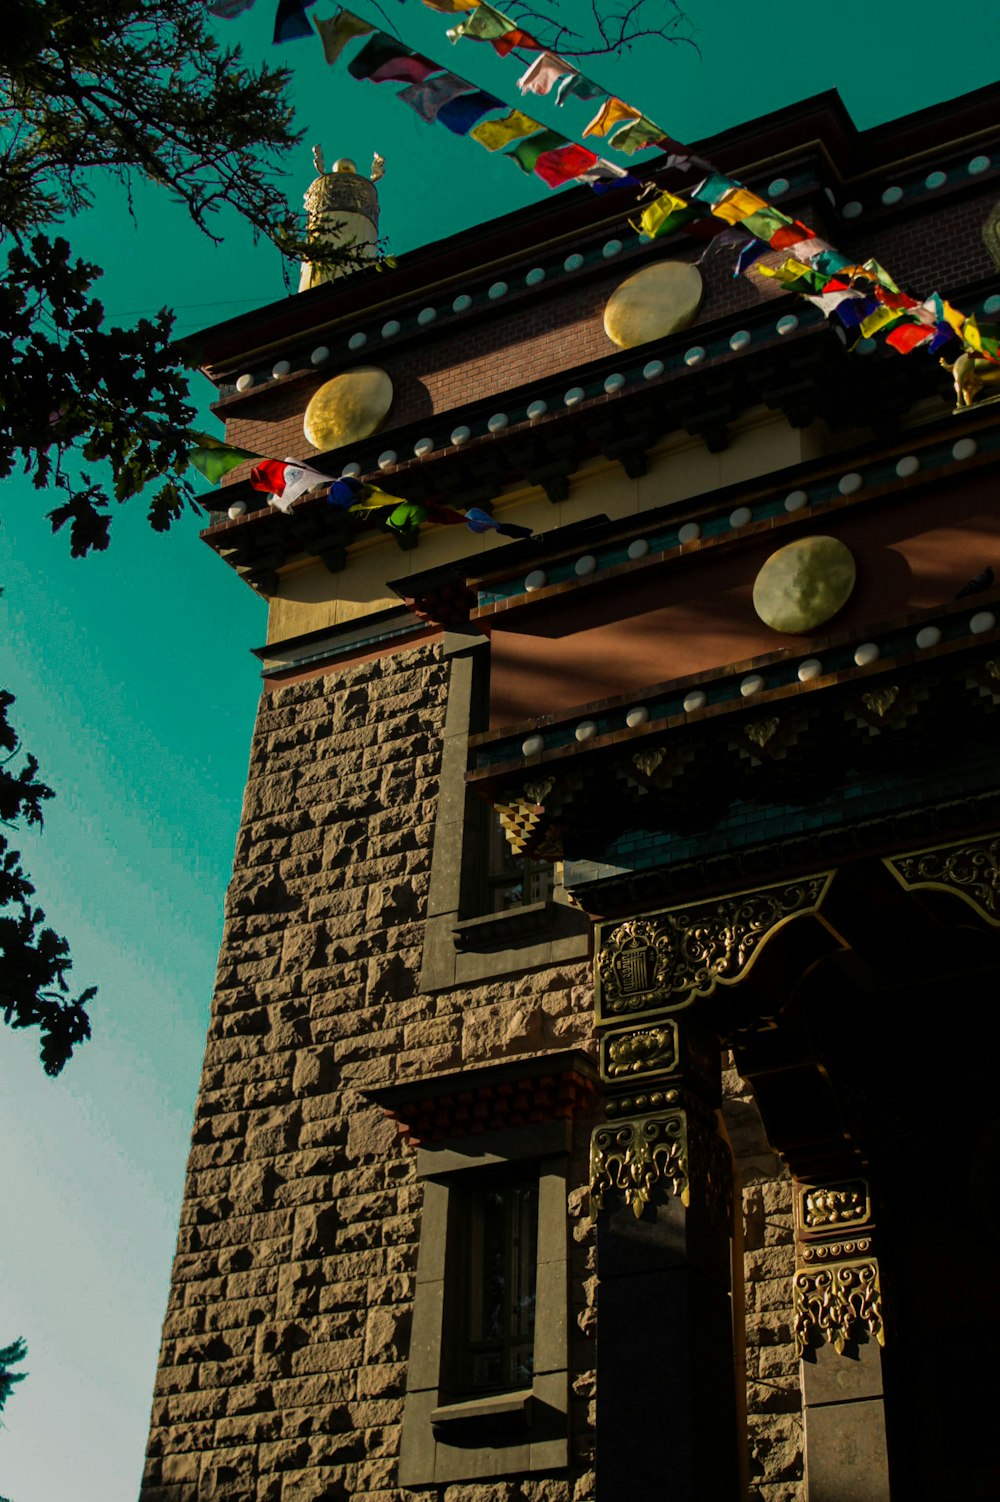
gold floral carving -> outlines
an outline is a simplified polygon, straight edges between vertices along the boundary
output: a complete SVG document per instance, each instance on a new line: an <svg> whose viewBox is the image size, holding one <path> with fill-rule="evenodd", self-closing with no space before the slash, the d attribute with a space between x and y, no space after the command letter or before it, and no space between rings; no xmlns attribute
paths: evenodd
<svg viewBox="0 0 1000 1502"><path fill-rule="evenodd" d="M793 1282L794 1329L797 1348L800 1356L809 1348L829 1341L841 1355L847 1343L856 1341L863 1335L884 1344L880 1280L877 1259L872 1258L861 1261L841 1262L831 1266L814 1266L796 1271Z"/></svg>
<svg viewBox="0 0 1000 1502"><path fill-rule="evenodd" d="M754 721L745 726L745 733L748 739L760 748L763 749L772 738L778 729L780 722L776 716Z"/></svg>
<svg viewBox="0 0 1000 1502"><path fill-rule="evenodd" d="M848 1233L870 1221L871 1217L870 1197L866 1181L859 1179L841 1183L803 1186L799 1191L799 1220L802 1233L807 1235L819 1233L826 1236Z"/></svg>
<svg viewBox="0 0 1000 1502"><path fill-rule="evenodd" d="M678 1037L676 1024L669 1019L658 1026L635 1029L603 1039L601 1049L601 1073L606 1080L616 1081L676 1070L678 1062Z"/></svg>
<svg viewBox="0 0 1000 1502"><path fill-rule="evenodd" d="M687 1118L684 1110L621 1121L599 1127L592 1134L590 1160L590 1201L593 1214L604 1208L606 1195L621 1192L636 1218L640 1218L656 1193L679 1198L686 1207L690 1204L690 1185L688 1165Z"/></svg>
<svg viewBox="0 0 1000 1502"><path fill-rule="evenodd" d="M818 875L652 914L599 929L595 969L595 997L597 1022L653 1009L675 1010L692 1004L697 997L711 995L718 985L733 985L746 974L766 941L790 920L817 913L833 876L829 871Z"/></svg>
<svg viewBox="0 0 1000 1502"><path fill-rule="evenodd" d="M664 749L660 748L635 753L632 759L634 764L641 773L647 777L651 777L656 771L664 759L666 753Z"/></svg>
<svg viewBox="0 0 1000 1502"><path fill-rule="evenodd" d="M905 889L924 888L951 892L964 900L992 926L1000 926L1000 835L987 835L976 839L886 858L884 863Z"/></svg>
<svg viewBox="0 0 1000 1502"><path fill-rule="evenodd" d="M883 719L895 703L899 695L899 687L894 685L887 685L882 688L866 692L861 695L862 701L868 710Z"/></svg>

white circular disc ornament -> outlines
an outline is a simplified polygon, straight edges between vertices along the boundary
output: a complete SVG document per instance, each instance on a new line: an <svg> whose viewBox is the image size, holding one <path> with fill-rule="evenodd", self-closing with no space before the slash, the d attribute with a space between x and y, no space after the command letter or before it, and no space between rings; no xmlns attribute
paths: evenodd
<svg viewBox="0 0 1000 1502"><path fill-rule="evenodd" d="M880 648L876 643L868 642L858 646L854 653L854 661L857 666L861 667L870 665L878 660L880 656Z"/></svg>
<svg viewBox="0 0 1000 1502"><path fill-rule="evenodd" d="M920 649L928 649L938 645L942 638L942 634L938 626L930 625L918 631L916 635L916 646Z"/></svg>
<svg viewBox="0 0 1000 1502"><path fill-rule="evenodd" d="M324 346L320 346L313 350L310 356L310 361L314 366L318 366L326 362L330 356L330 351L328 347Z"/></svg>
<svg viewBox="0 0 1000 1502"><path fill-rule="evenodd" d="M578 577L586 577L594 573L597 568L597 560L594 555L588 554L577 560L574 567L574 571Z"/></svg>
<svg viewBox="0 0 1000 1502"><path fill-rule="evenodd" d="M627 555L631 561L636 561L648 555L650 548L649 542L646 539L638 538L629 543L627 550Z"/></svg>
<svg viewBox="0 0 1000 1502"><path fill-rule="evenodd" d="M786 336L796 330L799 325L799 319L794 315L787 315L778 320L776 326L776 330L779 336Z"/></svg>
<svg viewBox="0 0 1000 1502"><path fill-rule="evenodd" d="M957 440L952 449L952 457L957 461L964 461L974 456L977 451L978 446L976 440L970 437Z"/></svg>
<svg viewBox="0 0 1000 1502"><path fill-rule="evenodd" d="M575 739L579 742L585 742L593 738L597 732L598 728L597 723L591 720L587 720L580 723L575 730Z"/></svg>
<svg viewBox="0 0 1000 1502"><path fill-rule="evenodd" d="M602 252L603 258L612 258L620 253L622 249L622 242L617 239L612 239L605 243Z"/></svg>
<svg viewBox="0 0 1000 1502"><path fill-rule="evenodd" d="M545 279L546 273L544 269L540 267L534 267L525 275L525 283L529 286L535 286L540 284Z"/></svg>
<svg viewBox="0 0 1000 1502"><path fill-rule="evenodd" d="M235 520L247 513L247 503L244 501L236 501L229 506L228 511L228 515L231 520Z"/></svg>
<svg viewBox="0 0 1000 1502"><path fill-rule="evenodd" d="M573 387L564 395L564 402L566 406L571 408L580 404L585 398L586 393L582 387Z"/></svg>
<svg viewBox="0 0 1000 1502"><path fill-rule="evenodd" d="M418 440L414 445L414 454L418 457L423 457L427 454L433 452L434 446L434 439L427 437Z"/></svg>
<svg viewBox="0 0 1000 1502"><path fill-rule="evenodd" d="M251 373L240 374L236 382L236 387L237 391L242 392L251 388L254 383L254 377Z"/></svg>
<svg viewBox="0 0 1000 1502"><path fill-rule="evenodd" d="M701 709L706 705L707 697L704 691L700 690L694 690L686 695L683 701L683 708L686 713L691 713Z"/></svg>
<svg viewBox="0 0 1000 1502"><path fill-rule="evenodd" d="M455 313L464 313L472 306L472 299L470 295L466 294L460 294L453 301L452 308Z"/></svg>
<svg viewBox="0 0 1000 1502"><path fill-rule="evenodd" d="M604 389L607 394L612 395L620 391L626 383L624 376L619 373L614 373L606 378L604 384Z"/></svg>
<svg viewBox="0 0 1000 1502"><path fill-rule="evenodd" d="M737 330L731 337L729 341L729 346L732 351L738 352L749 346L752 336L748 330Z"/></svg>
<svg viewBox="0 0 1000 1502"><path fill-rule="evenodd" d="M992 611L982 611L975 614L970 620L969 629L974 634L981 634L993 630L996 625L996 618Z"/></svg>
<svg viewBox="0 0 1000 1502"><path fill-rule="evenodd" d="M451 441L453 445L460 446L469 441L471 437L471 429L467 426L459 426L451 433Z"/></svg>
<svg viewBox="0 0 1000 1502"><path fill-rule="evenodd" d="M895 473L900 478L910 478L920 470L920 459L915 455L908 455L901 458L897 463L895 467Z"/></svg>
<svg viewBox="0 0 1000 1502"><path fill-rule="evenodd" d="M510 422L507 413L497 413L490 417L487 426L490 433L498 433L504 431Z"/></svg>
<svg viewBox="0 0 1000 1502"><path fill-rule="evenodd" d="M924 185L926 189L933 191L943 186L947 180L947 174L939 170L930 172L925 179Z"/></svg>
<svg viewBox="0 0 1000 1502"><path fill-rule="evenodd" d="M348 347L351 351L355 351L364 347L367 343L367 335L363 332L356 332L349 337L348 342Z"/></svg>
<svg viewBox="0 0 1000 1502"><path fill-rule="evenodd" d="M977 155L969 162L967 171L972 175L978 175L988 170L991 164L991 160L989 156L983 155Z"/></svg>
<svg viewBox="0 0 1000 1502"><path fill-rule="evenodd" d="M790 183L785 177L778 177L769 184L767 194L768 198L776 198L782 196L789 191Z"/></svg>
<svg viewBox="0 0 1000 1502"><path fill-rule="evenodd" d="M291 363L286 359L277 361L271 370L272 378L279 379L289 374L291 370Z"/></svg>
<svg viewBox="0 0 1000 1502"><path fill-rule="evenodd" d="M341 469L341 478L352 478L361 475L361 467L359 463L355 462L350 462Z"/></svg>
<svg viewBox="0 0 1000 1502"><path fill-rule="evenodd" d="M582 254L578 253L574 253L567 257L564 263L564 269L568 272L574 272L582 267L584 263L584 258Z"/></svg>
<svg viewBox="0 0 1000 1502"><path fill-rule="evenodd" d="M884 206L892 206L901 201L904 195L903 189L897 185L892 185L884 190L880 198Z"/></svg>
<svg viewBox="0 0 1000 1502"><path fill-rule="evenodd" d="M531 757L540 754L544 749L544 738L539 735L531 735L524 740L521 747L522 753L525 757Z"/></svg>
<svg viewBox="0 0 1000 1502"><path fill-rule="evenodd" d="M527 416L530 421L536 421L547 413L548 407L546 402L542 400L535 400L527 407Z"/></svg>
<svg viewBox="0 0 1000 1502"><path fill-rule="evenodd" d="M380 455L377 462L379 469L384 471L394 466L398 461L398 455L396 451L391 450L387 450Z"/></svg>
<svg viewBox="0 0 1000 1502"><path fill-rule="evenodd" d="M762 691L765 687L765 680L760 674L751 674L744 678L740 684L740 693L743 698L751 697Z"/></svg>
<svg viewBox="0 0 1000 1502"><path fill-rule="evenodd" d="M679 530L678 535L678 541L682 545L694 542L699 540L701 536L701 528L699 523L695 522L690 522L682 525Z"/></svg>
<svg viewBox="0 0 1000 1502"><path fill-rule="evenodd" d="M647 380L651 380L663 374L665 367L664 362L660 360L654 360L647 363L643 368L643 377Z"/></svg>
<svg viewBox="0 0 1000 1502"><path fill-rule="evenodd" d="M491 285L488 291L488 297L492 300L498 300L506 295L508 291L508 284L502 281L498 281Z"/></svg>
<svg viewBox="0 0 1000 1502"><path fill-rule="evenodd" d="M806 507L808 503L808 494L802 490L797 490L790 493L785 499L784 506L787 513L794 513Z"/></svg>
<svg viewBox="0 0 1000 1502"><path fill-rule="evenodd" d="M730 515L729 520L729 525L734 529L739 529L749 524L752 520L752 512L749 507L744 506L736 508Z"/></svg>
<svg viewBox="0 0 1000 1502"><path fill-rule="evenodd" d="M984 312L991 316L1000 313L1000 295L992 295L985 300L984 305Z"/></svg>
<svg viewBox="0 0 1000 1502"><path fill-rule="evenodd" d="M858 201L851 201L843 206L842 213L843 218L851 220L860 217L863 212L863 205Z"/></svg>
<svg viewBox="0 0 1000 1502"><path fill-rule="evenodd" d="M649 709L645 706L636 706L629 710L626 716L626 724L628 728L637 728L647 723L649 719Z"/></svg>
<svg viewBox="0 0 1000 1502"><path fill-rule="evenodd" d="M547 583L547 575L544 570L539 569L531 571L526 577L524 584L526 592L534 592L545 587Z"/></svg>
<svg viewBox="0 0 1000 1502"><path fill-rule="evenodd" d="M803 661L799 666L797 673L798 680L803 683L808 682L820 676L823 671L822 663L819 659L811 658Z"/></svg>
<svg viewBox="0 0 1000 1502"><path fill-rule="evenodd" d="M864 483L862 475L857 472L850 472L841 477L838 483L838 490L841 495L848 496L857 493L862 488Z"/></svg>
<svg viewBox="0 0 1000 1502"><path fill-rule="evenodd" d="M399 334L401 327L400 322L395 319L390 319L382 326L381 333L383 338L387 339L392 338Z"/></svg>
<svg viewBox="0 0 1000 1502"><path fill-rule="evenodd" d="M426 326L435 321L437 317L437 310L433 307L426 307L419 312L417 317L417 321L420 326Z"/></svg>
<svg viewBox="0 0 1000 1502"><path fill-rule="evenodd" d="M687 351L684 356L685 364L692 368L702 363L706 357L706 352L704 348L699 346L694 346Z"/></svg>

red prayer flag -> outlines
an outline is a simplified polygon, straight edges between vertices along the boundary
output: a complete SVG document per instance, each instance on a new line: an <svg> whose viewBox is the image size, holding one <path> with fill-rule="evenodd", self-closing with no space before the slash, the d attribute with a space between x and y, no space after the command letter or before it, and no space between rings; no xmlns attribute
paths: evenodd
<svg viewBox="0 0 1000 1502"><path fill-rule="evenodd" d="M894 327L885 337L886 344L890 345L902 354L908 353L913 349L930 338L934 331L926 325L915 323L903 322Z"/></svg>
<svg viewBox="0 0 1000 1502"><path fill-rule="evenodd" d="M491 44L499 55L503 57L516 48L534 51L541 51L545 49L531 34L516 28L493 40Z"/></svg>
<svg viewBox="0 0 1000 1502"><path fill-rule="evenodd" d="M533 170L550 188L555 188L578 177L583 172L593 167L599 160L596 154L578 144L573 143L544 153L538 157Z"/></svg>
<svg viewBox="0 0 1000 1502"><path fill-rule="evenodd" d="M772 249L777 250L788 249L806 239L814 238L814 231L804 225L799 221L795 221L792 225L779 227L771 237L769 243Z"/></svg>

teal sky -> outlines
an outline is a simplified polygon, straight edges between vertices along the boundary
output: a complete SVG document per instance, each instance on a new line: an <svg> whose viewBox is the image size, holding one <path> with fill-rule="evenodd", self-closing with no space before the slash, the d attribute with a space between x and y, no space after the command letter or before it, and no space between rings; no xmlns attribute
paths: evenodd
<svg viewBox="0 0 1000 1502"><path fill-rule="evenodd" d="M219 935L259 682L248 648L264 640L264 607L199 540L193 515L163 538L148 532L140 504L119 512L109 552L76 561L43 520L48 501L17 478L4 482L0 559L5 640L3 681L16 695L15 722L57 792L42 835L21 842L49 922L72 941L77 983L101 986L92 1010L94 1037L54 1082L40 1072L35 1036L0 1033L0 1215L0 1345L22 1333L30 1343L29 1376L9 1404L0 1438L0 1492L21 1502L135 1502ZM1000 8L985 2L964 7L953 31L938 0L883 0L856 23L784 0L691 0L691 25L701 50L644 44L628 57L586 60L584 71L645 110L681 139L696 139L835 86L859 126L866 127L992 82L1000 45ZM312 176L309 146L320 140L329 160L349 154L365 171L376 148L386 157L381 226L397 254L547 196L544 186L470 142L423 123L394 99L397 86L354 82L341 66L325 68L318 39L268 48L275 0L258 0L255 11L217 30L291 66L305 140L291 166L289 193L296 200ZM104 304L122 318L172 305L183 333L286 295L277 256L229 220L219 247L194 230L169 198L139 187L132 221L122 193L109 187L73 232L74 248L105 265ZM384 7L408 42L515 103L518 66L468 41L453 48L442 35L448 21L412 0ZM531 108L572 135L583 130L585 106ZM353 0L352 8L384 25L368 0Z"/></svg>

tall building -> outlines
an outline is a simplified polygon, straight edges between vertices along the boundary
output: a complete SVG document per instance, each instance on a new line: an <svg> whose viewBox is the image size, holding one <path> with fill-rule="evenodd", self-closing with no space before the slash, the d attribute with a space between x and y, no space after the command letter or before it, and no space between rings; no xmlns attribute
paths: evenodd
<svg viewBox="0 0 1000 1502"><path fill-rule="evenodd" d="M1000 1490L989 1370L1000 1314L1000 1122L994 1086L1000 963L1000 768L994 751L1000 690L1000 428L988 385L956 411L951 375L918 351L904 358L869 340L850 353L819 310L720 254L681 234L649 244L628 223L629 195L576 190L404 256L392 273L367 268L207 330L196 342L231 443L365 479L402 498L401 510L339 511L319 486L282 512L234 471L204 541L270 604L262 683L163 1341L142 1502L418 1502L933 1502L985 1502ZM874 257L907 289L989 314L1000 292L1000 150L993 95L987 91L860 133L832 93L751 122L698 149L859 261ZM534 533L520 541L455 525L445 509L479 509ZM374 189L356 176L349 190L368 213Z"/></svg>

